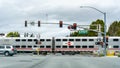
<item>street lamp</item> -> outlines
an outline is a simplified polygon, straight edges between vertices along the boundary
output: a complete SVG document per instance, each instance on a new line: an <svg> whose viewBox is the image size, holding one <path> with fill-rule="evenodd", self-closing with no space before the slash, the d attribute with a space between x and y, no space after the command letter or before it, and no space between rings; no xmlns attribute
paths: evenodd
<svg viewBox="0 0 120 68"><path fill-rule="evenodd" d="M106 12L104 12L96 8L89 6L80 6L80 8L90 8L95 10L103 14L104 16L104 38L105 36L103 47L104 45L104 54L106 57Z"/></svg>

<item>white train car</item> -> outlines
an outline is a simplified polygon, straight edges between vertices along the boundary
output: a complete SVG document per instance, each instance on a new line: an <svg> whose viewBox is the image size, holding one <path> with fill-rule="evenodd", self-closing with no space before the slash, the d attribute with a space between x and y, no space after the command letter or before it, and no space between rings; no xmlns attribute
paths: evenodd
<svg viewBox="0 0 120 68"><path fill-rule="evenodd" d="M55 52L60 52L64 54L65 53L69 53L73 54L83 52L83 51L90 52L97 51L98 49L98 45L95 45L95 41L96 43L98 38L96 37L58 37L56 38L55 39Z"/></svg>
<svg viewBox="0 0 120 68"><path fill-rule="evenodd" d="M52 39L50 38L40 38L40 39L28 37L21 37L23 38L17 37L1 37L0 40L0 45L8 44L12 44L17 50L19 52L31 52L36 51L36 50L38 47L39 51L44 52L51 52L52 50L52 45L51 47L52 43Z"/></svg>
<svg viewBox="0 0 120 68"><path fill-rule="evenodd" d="M120 37L109 37L108 40L108 50L120 51Z"/></svg>
<svg viewBox="0 0 120 68"><path fill-rule="evenodd" d="M68 53L74 54L82 52L94 52L99 50L100 49L98 48L103 46L99 45L94 44L99 41L103 41L103 40L102 36L101 38L95 37L59 37L47 38L43 38L37 39L36 37L30 38L32 37L0 37L0 45L8 44L12 44L15 48L16 47L18 52L24 51L25 52L31 52L35 51L36 48L39 49L40 54L41 53L45 53L45 54L53 52L53 53L57 53L58 52L63 54ZM107 44L108 42L107 50L109 50L120 51L120 37L108 37L108 41Z"/></svg>

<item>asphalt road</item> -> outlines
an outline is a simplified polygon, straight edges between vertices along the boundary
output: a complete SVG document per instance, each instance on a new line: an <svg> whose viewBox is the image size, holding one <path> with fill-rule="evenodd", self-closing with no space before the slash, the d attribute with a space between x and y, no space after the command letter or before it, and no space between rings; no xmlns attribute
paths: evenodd
<svg viewBox="0 0 120 68"><path fill-rule="evenodd" d="M22 55L15 55L17 56L9 57L0 56L0 68L120 68L120 58L106 57L87 57L76 55L78 56L56 56L52 55L44 56L38 56Z"/></svg>

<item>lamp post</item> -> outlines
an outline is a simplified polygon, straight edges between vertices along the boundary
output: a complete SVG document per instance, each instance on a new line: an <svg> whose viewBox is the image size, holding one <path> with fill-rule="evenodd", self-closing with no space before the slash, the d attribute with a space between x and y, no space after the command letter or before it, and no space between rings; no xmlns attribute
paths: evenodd
<svg viewBox="0 0 120 68"><path fill-rule="evenodd" d="M104 49L104 54L106 57L106 12L104 12L96 8L89 6L80 6L80 8L90 8L95 10L103 14L104 16L104 38L105 36L104 41L104 45L103 43Z"/></svg>

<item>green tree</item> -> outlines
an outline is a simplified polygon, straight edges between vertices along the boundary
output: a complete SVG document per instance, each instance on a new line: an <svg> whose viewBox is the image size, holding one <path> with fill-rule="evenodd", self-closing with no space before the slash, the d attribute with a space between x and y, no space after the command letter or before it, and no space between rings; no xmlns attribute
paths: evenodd
<svg viewBox="0 0 120 68"><path fill-rule="evenodd" d="M20 34L17 32L10 32L5 36L8 37L20 37Z"/></svg>
<svg viewBox="0 0 120 68"><path fill-rule="evenodd" d="M103 20L97 19L97 20L92 22L90 26L90 29L94 29L93 30L97 29L97 26L99 23L101 27L101 32L104 32L104 24ZM98 33L93 31L89 31L88 36L97 36L98 34ZM96 26L94 26L95 24Z"/></svg>
<svg viewBox="0 0 120 68"><path fill-rule="evenodd" d="M120 21L114 21L110 26L108 30L108 35L111 36L120 36Z"/></svg>

